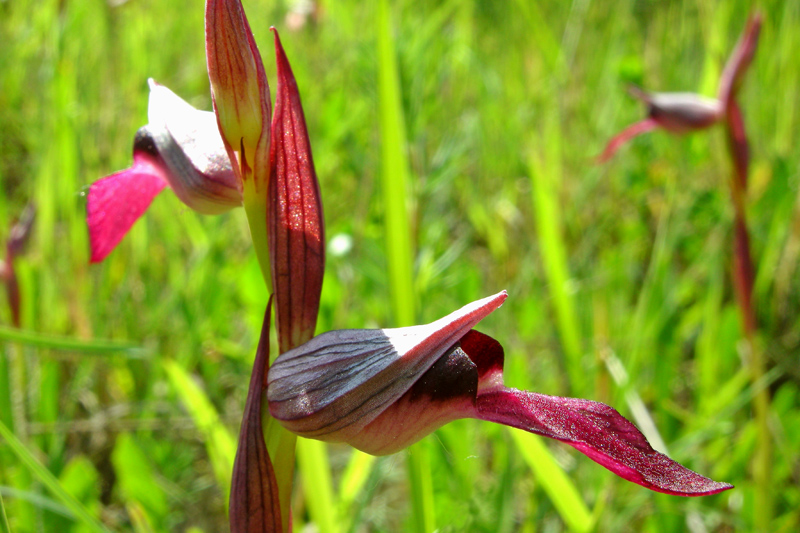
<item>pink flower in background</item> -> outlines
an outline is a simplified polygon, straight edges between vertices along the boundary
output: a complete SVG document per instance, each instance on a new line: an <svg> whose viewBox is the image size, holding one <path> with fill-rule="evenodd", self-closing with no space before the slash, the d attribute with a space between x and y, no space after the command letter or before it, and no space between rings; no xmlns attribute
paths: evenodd
<svg viewBox="0 0 800 533"><path fill-rule="evenodd" d="M648 118L633 124L611 139L603 152L598 158L599 163L610 159L622 145L638 135L660 128L674 134L684 134L708 128L721 121L727 121L729 128L736 131L740 130L743 138L744 132L740 112L735 98L746 70L752 61L759 36L762 19L759 13L750 19L742 37L733 52L721 76L717 97L710 98L692 93L648 93L636 87L629 89L632 95L646 104L648 108Z"/></svg>

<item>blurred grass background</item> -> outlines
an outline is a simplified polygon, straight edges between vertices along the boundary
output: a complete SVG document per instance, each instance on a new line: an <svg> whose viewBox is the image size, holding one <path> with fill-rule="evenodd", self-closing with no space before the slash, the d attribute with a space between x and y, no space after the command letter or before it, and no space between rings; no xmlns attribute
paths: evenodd
<svg viewBox="0 0 800 533"><path fill-rule="evenodd" d="M407 161L414 302L418 322L434 320L467 302L506 288L510 301L479 326L506 346L506 384L549 394L579 396L609 403L641 425L653 443L662 440L674 460L737 488L713 497L687 499L658 495L622 480L562 444L530 442L503 427L468 420L450 424L418 445L427 454L435 526L441 531L751 531L756 523L750 462L757 442L750 401L758 387L768 387L772 397L770 427L774 444L772 532L800 528L800 364L800 283L800 176L797 51L800 47L800 5L791 1L759 3L766 17L759 48L740 95L753 153L748 208L757 276L755 297L768 369L765 379L753 385L744 369L739 321L730 283L731 219L728 184L731 174L722 130L678 139L659 132L637 139L603 167L592 162L610 136L645 113L624 91L629 82L654 90L716 92L717 78L753 7L749 1L506 2L402 0L389 9L404 129L395 133ZM26 255L17 259L25 336L15 332L5 303L0 308L0 420L42 470L21 461L11 438L0 439L0 492L11 531L90 531L105 527L114 531L224 531L230 466L266 297L243 211L201 218L166 191L105 263L89 267L84 191L90 182L129 165L133 133L146 121L147 77L154 77L200 108L210 109L203 43L203 9L200 1L5 0L0 12L0 245L27 203L37 204L36 226ZM377 3L318 1L306 17L299 2L244 1L270 79L275 79L269 25L280 29L304 102L325 208L329 253L318 330L392 324L384 219L388 197L382 193ZM294 500L296 531L320 515L334 531L399 531L412 527L404 454L368 461L344 446L326 446L335 495L320 490L302 460Z"/></svg>

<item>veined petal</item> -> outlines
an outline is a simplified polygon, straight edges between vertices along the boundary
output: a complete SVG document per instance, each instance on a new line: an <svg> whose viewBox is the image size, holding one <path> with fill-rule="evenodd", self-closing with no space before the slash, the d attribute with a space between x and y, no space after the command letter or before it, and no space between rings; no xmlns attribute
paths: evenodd
<svg viewBox="0 0 800 533"><path fill-rule="evenodd" d="M115 173L92 184L89 188L87 202L87 221L91 251L91 263L100 262L116 247L135 222L139 219L149 206L154 198L166 185L161 172L151 156L140 152L134 152L134 164L132 168Z"/></svg>
<svg viewBox="0 0 800 533"><path fill-rule="evenodd" d="M504 358L502 346L489 336L473 331L460 342L462 351L476 364L478 379L478 392L471 417L506 425L565 442L619 476L657 492L686 496L708 495L732 488L731 484L717 482L695 473L653 449L639 429L610 406L591 400L557 397L508 388L503 385L502 374Z"/></svg>
<svg viewBox="0 0 800 533"><path fill-rule="evenodd" d="M272 279L277 305L276 313L280 353L300 345L312 338L316 326L325 263L324 224L321 198L299 92L291 68L280 41L278 33L273 27L275 39L277 74L276 100L272 125L270 155L271 178L268 189L268 224Z"/></svg>
<svg viewBox="0 0 800 533"><path fill-rule="evenodd" d="M293 433L322 440L347 442L408 391L433 364L475 325L504 302L508 295L504 292L476 301L449 315L428 325L379 330L343 330L324 333L297 348L280 355L269 370L268 400L271 414Z"/></svg>
<svg viewBox="0 0 800 533"><path fill-rule="evenodd" d="M231 533L280 533L282 529L280 504L276 476L265 444L262 423L262 399L266 383L266 373L269 362L269 336L272 299L270 298L267 308L251 377L238 443L232 478L229 514Z"/></svg>
<svg viewBox="0 0 800 533"><path fill-rule="evenodd" d="M234 160L234 153L238 153L240 177L247 181L255 171L256 189L265 186L268 175L267 161L269 141L270 105L269 87L261 58L242 6L240 0L207 0L205 12L206 55L213 101L220 132L230 155Z"/></svg>

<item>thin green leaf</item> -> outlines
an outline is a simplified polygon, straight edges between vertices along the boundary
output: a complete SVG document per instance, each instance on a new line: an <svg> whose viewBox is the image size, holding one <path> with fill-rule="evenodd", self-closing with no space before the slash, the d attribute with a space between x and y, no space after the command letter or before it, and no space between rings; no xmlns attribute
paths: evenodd
<svg viewBox="0 0 800 533"><path fill-rule="evenodd" d="M385 212L386 244L391 301L394 318L397 326L410 326L415 320L413 274L413 258L408 210L409 166L404 119L401 104L400 86L396 55L393 43L391 16L387 0L381 0L378 6L377 29L379 109L381 140L381 179ZM407 451L407 462L412 501L414 529L420 533L427 533L435 529L435 519L433 486L427 451L423 443L418 443Z"/></svg>
<svg viewBox="0 0 800 533"><path fill-rule="evenodd" d="M90 354L121 353L127 357L139 359L148 356L147 350L128 342L103 339L96 339L84 340L63 336L52 335L9 327L0 325L0 340L14 342L33 347Z"/></svg>
<svg viewBox="0 0 800 533"><path fill-rule="evenodd" d="M328 459L326 444L320 441L301 438L297 440L297 456L311 518L321 533L338 533L340 529L340 521L338 520L336 499L332 490L331 471Z"/></svg>
<svg viewBox="0 0 800 533"><path fill-rule="evenodd" d="M0 533L10 533L10 529L7 518L3 501L2 492L0 492Z"/></svg>
<svg viewBox="0 0 800 533"><path fill-rule="evenodd" d="M339 496L340 516L346 517L368 480L375 464L376 457L362 452L358 450L353 449L348 463L343 473L339 486Z"/></svg>
<svg viewBox="0 0 800 533"><path fill-rule="evenodd" d="M574 532L589 532L593 527L593 519L591 513L581 498L576 487L560 466L556 462L551 453L540 437L517 429L509 428L511 435L517 446L519 452L532 471L557 510L563 521Z"/></svg>
<svg viewBox="0 0 800 533"><path fill-rule="evenodd" d="M198 429L203 435L205 444L214 473L222 493L226 495L226 509L230 491L230 483L236 449L236 442L227 428L223 425L215 408L206 394L193 380L185 370L173 361L165 361L163 365L175 390L183 402Z"/></svg>
<svg viewBox="0 0 800 533"><path fill-rule="evenodd" d="M529 171L532 185L533 203L537 235L559 331L566 361L565 365L573 392L579 393L584 389L585 377L582 362L582 348L580 328L575 308L567 257L567 253L561 229L561 211L558 197L562 179L562 155L560 141L562 133L558 122L559 118L556 112L547 115L545 130L546 134L539 137L544 152L541 156L533 158L529 161Z"/></svg>
<svg viewBox="0 0 800 533"><path fill-rule="evenodd" d="M18 458L48 490L70 510L75 520L81 523L92 531L103 532L108 532L104 525L92 516L82 504L64 489L59 481L25 446L11 431L7 426L0 421L0 435L7 443L12 451Z"/></svg>

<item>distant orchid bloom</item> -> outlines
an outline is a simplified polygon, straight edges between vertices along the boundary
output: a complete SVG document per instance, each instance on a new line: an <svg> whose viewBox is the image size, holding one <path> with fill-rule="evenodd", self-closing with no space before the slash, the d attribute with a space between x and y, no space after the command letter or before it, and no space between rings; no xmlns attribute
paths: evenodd
<svg viewBox="0 0 800 533"><path fill-rule="evenodd" d="M35 206L31 203L23 212L19 220L11 227L6 244L6 252L5 259L0 259L0 280L5 286L7 294L12 323L16 328L21 326L21 295L15 267L15 258L23 254L31 235L35 216Z"/></svg>
<svg viewBox="0 0 800 533"><path fill-rule="evenodd" d="M721 76L717 97L711 98L692 93L648 93L636 87L629 89L632 95L646 104L648 108L648 118L633 124L611 139L603 152L598 158L599 163L610 159L622 145L638 135L660 128L674 134L684 134L708 128L719 122L727 120L730 128L743 130L740 113L735 98L745 71L752 61L756 48L762 20L761 16L757 14L750 19L742 37L731 55Z"/></svg>
<svg viewBox="0 0 800 533"><path fill-rule="evenodd" d="M148 112L148 124L137 131L134 142L132 167L102 179L91 185L88 192L87 213L91 251L91 262L100 262L115 248L136 221L142 216L158 193L168 185L185 205L203 214L219 214L242 204L241 185L231 167L230 161L219 133L214 113L197 110L168 89L151 79Z"/></svg>
<svg viewBox="0 0 800 533"><path fill-rule="evenodd" d="M507 296L505 291L473 303L429 325L384 330L344 330L325 333L297 348L281 354L269 369L267 394L271 414L289 430L306 437L335 442L345 442L368 453L380 455L398 452L453 419L472 418L499 423L565 442L623 478L658 492L686 496L710 495L732 488L730 484L711 481L654 450L635 426L608 405L588 400L556 397L504 387L503 382L503 349L496 340L471 328L502 304Z"/></svg>

